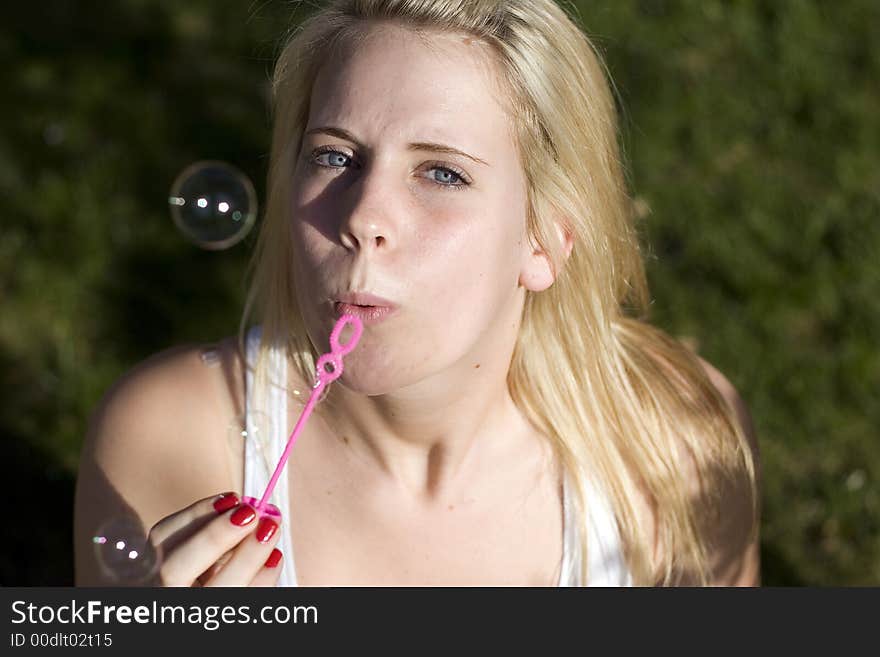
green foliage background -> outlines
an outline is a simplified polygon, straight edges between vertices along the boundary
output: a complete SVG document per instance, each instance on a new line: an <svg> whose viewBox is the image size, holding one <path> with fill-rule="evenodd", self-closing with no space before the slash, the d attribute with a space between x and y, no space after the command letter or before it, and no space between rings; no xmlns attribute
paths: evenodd
<svg viewBox="0 0 880 657"><path fill-rule="evenodd" d="M572 3L605 57L623 107L622 137L649 253L654 320L672 334L687 337L733 382L753 412L764 459L763 575L766 585L880 585L880 353L876 347L880 322L880 5L874 0L827 2L800 0L623 0ZM224 159L246 171L263 197L269 138L267 82L280 37L298 19L299 4L156 0L56 1L6 6L0 34L0 78L6 101L0 105L0 197L4 202L0 244L0 433L4 442L3 479L18 513L7 531L0 556L0 584L72 584L71 512L78 455L88 415L110 383L140 360L173 344L210 341L235 332L242 302L244 266L256 233L227 252L211 253L189 246L173 228L165 202L177 172L198 159Z"/></svg>

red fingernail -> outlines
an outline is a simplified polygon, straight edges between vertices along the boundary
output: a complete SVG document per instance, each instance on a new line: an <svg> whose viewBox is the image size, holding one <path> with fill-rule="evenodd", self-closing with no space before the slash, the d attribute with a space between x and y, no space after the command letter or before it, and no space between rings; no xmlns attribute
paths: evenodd
<svg viewBox="0 0 880 657"><path fill-rule="evenodd" d="M242 526L247 524L254 520L256 513L254 509L247 505L241 505L230 517L230 522L235 525Z"/></svg>
<svg viewBox="0 0 880 657"><path fill-rule="evenodd" d="M282 557L282 553L278 548L274 548L264 564L266 568L273 568L277 566L280 561Z"/></svg>
<svg viewBox="0 0 880 657"><path fill-rule="evenodd" d="M256 531L256 537L259 542L264 543L268 541L274 534L278 527L277 523L268 518L263 518L260 522Z"/></svg>
<svg viewBox="0 0 880 657"><path fill-rule="evenodd" d="M228 492L222 494L213 504L214 508L217 513L222 513L230 509L239 503L239 497L233 492Z"/></svg>

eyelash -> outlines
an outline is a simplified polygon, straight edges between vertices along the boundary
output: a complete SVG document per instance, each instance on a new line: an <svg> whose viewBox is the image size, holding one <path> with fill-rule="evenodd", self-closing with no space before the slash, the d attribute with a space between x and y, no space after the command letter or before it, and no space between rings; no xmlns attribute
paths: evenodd
<svg viewBox="0 0 880 657"><path fill-rule="evenodd" d="M443 188L458 191L465 188L471 184L465 177L464 172L456 168L444 165L437 162L430 162L431 169L437 169L446 171L459 177L462 182L459 184L447 184L434 181L437 185ZM327 153L337 153L349 159L353 158L333 147L327 146L315 149L312 153L309 159L309 163L317 167L334 169L339 168L333 166L318 164L314 161L317 156Z"/></svg>

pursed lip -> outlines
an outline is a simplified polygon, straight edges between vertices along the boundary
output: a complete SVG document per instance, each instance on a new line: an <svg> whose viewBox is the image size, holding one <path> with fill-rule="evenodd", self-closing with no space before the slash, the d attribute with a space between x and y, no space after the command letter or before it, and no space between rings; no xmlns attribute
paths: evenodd
<svg viewBox="0 0 880 657"><path fill-rule="evenodd" d="M397 308L396 304L382 297L366 292L350 292L334 296L332 301L363 306L373 306L389 308L393 310Z"/></svg>

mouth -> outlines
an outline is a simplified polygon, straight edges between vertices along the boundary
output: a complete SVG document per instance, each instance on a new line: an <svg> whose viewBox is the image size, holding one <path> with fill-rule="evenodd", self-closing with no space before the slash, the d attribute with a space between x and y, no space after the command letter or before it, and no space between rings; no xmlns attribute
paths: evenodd
<svg viewBox="0 0 880 657"><path fill-rule="evenodd" d="M387 299L365 292L352 292L339 295L331 300L333 305L334 313L337 318L345 314L356 316L366 324L375 324L389 317L397 312L397 305Z"/></svg>
<svg viewBox="0 0 880 657"><path fill-rule="evenodd" d="M375 324L380 322L391 316L396 312L396 308L387 306L364 305L347 303L337 301L333 303L334 313L337 318L347 314L358 317L365 324Z"/></svg>

